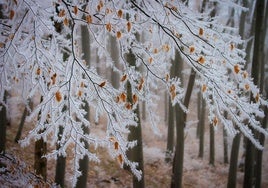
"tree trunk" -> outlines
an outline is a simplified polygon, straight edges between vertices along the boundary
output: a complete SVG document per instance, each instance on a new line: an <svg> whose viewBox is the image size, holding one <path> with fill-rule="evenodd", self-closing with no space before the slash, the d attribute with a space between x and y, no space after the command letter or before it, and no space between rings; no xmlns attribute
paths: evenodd
<svg viewBox="0 0 268 188"><path fill-rule="evenodd" d="M174 116L175 116L174 112L174 108L171 100L169 96L168 104L169 108L168 121L168 128L167 143L166 156L165 161L167 162L171 162L171 157L174 149L174 126L175 120ZM181 79L181 84L183 81L181 71L183 68L183 61L178 51L176 51L175 54L175 58L170 69L170 77L172 78L175 76Z"/></svg>
<svg viewBox="0 0 268 188"><path fill-rule="evenodd" d="M81 26L81 38L82 42L81 44L82 46L83 58L85 61L88 68L90 67L90 59L91 61L90 52L90 39L89 32L87 28L87 26ZM89 161L88 156L84 156L83 158L79 160L79 169L77 169L81 172L81 176L78 177L77 181L76 188L83 188L87 187L87 183L88 169ZM84 106L85 112L86 110L85 118L89 120L90 109L88 104L87 101L84 101L85 105ZM82 125L83 127L83 134L89 134L89 128L84 125ZM84 142L84 147L85 149L89 149L89 145L86 139L81 140Z"/></svg>
<svg viewBox="0 0 268 188"><path fill-rule="evenodd" d="M262 0L256 0L255 9L256 18L255 25L255 32L254 36L255 36L253 55L252 68L251 73L253 80L254 84L260 86L260 81L259 83L260 75L260 56L262 40L264 40L260 37L262 36L262 28L264 13L264 1ZM252 143L247 139L246 144L246 149L245 166L244 183L244 187L252 187L254 183L254 167L255 149ZM251 96L251 100L254 101L254 96Z"/></svg>
<svg viewBox="0 0 268 188"><path fill-rule="evenodd" d="M227 188L235 188L236 186L237 168L238 159L239 151L240 141L241 135L239 132L234 138L233 140L231 152L230 163L228 177L228 181Z"/></svg>
<svg viewBox="0 0 268 188"><path fill-rule="evenodd" d="M22 132L26 117L27 117L28 111L27 106L25 106L21 119L18 130L16 136L14 140L17 144L19 140L20 140Z"/></svg>
<svg viewBox="0 0 268 188"><path fill-rule="evenodd" d="M215 163L215 132L213 124L210 124L210 148L209 152L210 150L209 164L213 165L214 167Z"/></svg>
<svg viewBox="0 0 268 188"><path fill-rule="evenodd" d="M226 165L228 162L228 135L226 130L223 126L223 148L224 162ZM225 110L224 115L227 120L227 113Z"/></svg>
<svg viewBox="0 0 268 188"><path fill-rule="evenodd" d="M55 182L58 186L59 184L61 188L63 188L64 187L65 177L66 159L66 157L59 155L57 155L56 167ZM56 147L58 151L59 148L60 150L61 144L61 140L64 128L65 127L61 126L59 128L58 139L58 143Z"/></svg>
<svg viewBox="0 0 268 188"><path fill-rule="evenodd" d="M34 165L35 173L42 176L45 182L47 179L47 160L44 156L46 155L47 151L47 145L45 141L41 138L35 142L35 161Z"/></svg>
<svg viewBox="0 0 268 188"><path fill-rule="evenodd" d="M184 129L186 121L186 113L180 108L178 104L177 103L175 107L176 117L176 140L175 155L173 161L173 168L172 173L171 188L180 188L184 186L182 186L183 168L184 146ZM192 68L191 70L191 74L188 83L188 85L186 93L184 100L184 105L187 109L188 108L190 100L191 95L193 88L195 80L195 76L196 74Z"/></svg>
<svg viewBox="0 0 268 188"><path fill-rule="evenodd" d="M268 1L266 1L266 6L263 4L263 9L266 7L266 12L264 9L265 15L263 20L263 24L261 30L261 40L260 45L261 61L261 68L260 73L261 71L260 80L260 91L262 91L262 93L266 93L266 98L268 95L268 82L267 84L268 79L267 77L266 82L264 81L265 77L265 61L265 54L267 54L264 49L265 49L265 45L264 43L265 39L265 35L267 32L267 28L268 10L267 12ZM255 183L256 181L255 187L257 188L261 188L262 178L262 165L263 151L261 150L257 150L256 153L256 167L255 165L256 178ZM264 113L265 113L264 117L262 121L262 126L265 130L267 128L268 118L268 110L267 106L264 107ZM260 144L264 145L265 143L265 136L262 134L260 134L259 137ZM261 6L262 6L262 5L258 5Z"/></svg>
<svg viewBox="0 0 268 188"><path fill-rule="evenodd" d="M6 145L6 129L7 119L6 112L6 108L5 104L0 104L0 153L5 153ZM5 90L4 94L4 98L3 101L6 102L7 93Z"/></svg>
<svg viewBox="0 0 268 188"><path fill-rule="evenodd" d="M132 141L136 140L137 141L137 145L133 148L129 150L128 149L127 155L129 160L134 161L138 163L138 165L137 169L142 171L142 176L140 182L134 174L133 177L133 188L141 188L145 187L144 180L144 171L143 152L142 132L141 122L140 121L140 117L139 106L137 106L135 110L134 108L134 113L136 114L137 118L137 125L136 127L132 126L130 126L130 132L128 136L128 141ZM136 60L134 54L130 51L127 55L127 61L131 67L136 65ZM127 83L127 98L128 102L133 103L132 94L132 87L129 81Z"/></svg>
<svg viewBox="0 0 268 188"><path fill-rule="evenodd" d="M120 68L118 66L119 62L118 64L119 59L118 54L119 54L118 50L117 41L116 37L112 36L110 36L110 45L111 53L111 57L114 63L114 65L112 65L116 68ZM119 88L119 78L120 80L119 76L118 72L117 72L113 70L111 72L111 82L114 88Z"/></svg>
<svg viewBox="0 0 268 188"><path fill-rule="evenodd" d="M167 146L165 160L167 163L171 162L172 152L173 154L174 140L174 114L175 116L174 111L174 107L173 107L169 96L169 101L168 103L169 107L168 124L168 129L167 142Z"/></svg>
<svg viewBox="0 0 268 188"><path fill-rule="evenodd" d="M199 124L198 122L199 130L199 152L198 157L203 158L204 152L204 141L205 125L206 104L205 101L202 97L200 91L199 94L200 95L198 100L200 101L200 110L202 111L198 112L199 116Z"/></svg>
<svg viewBox="0 0 268 188"><path fill-rule="evenodd" d="M34 156L35 154L34 168L37 175L41 175L46 182L47 176L47 160L44 156L46 155L47 151L47 145L43 138L41 138L35 142L35 151ZM38 120L40 119L41 111L40 111L38 116ZM41 102L43 101L43 97L42 96L40 100ZM42 133L42 131L39 132Z"/></svg>

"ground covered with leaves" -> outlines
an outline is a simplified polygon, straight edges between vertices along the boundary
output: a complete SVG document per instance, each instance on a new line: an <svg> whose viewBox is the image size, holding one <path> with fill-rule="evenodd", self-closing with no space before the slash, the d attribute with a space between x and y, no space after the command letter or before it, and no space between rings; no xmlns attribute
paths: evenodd
<svg viewBox="0 0 268 188"><path fill-rule="evenodd" d="M198 147L199 141L196 137L196 130L197 120L195 112L192 111L185 130L184 174L183 181L184 187L218 187L226 187L228 175L229 165L223 163L223 145L222 128L220 125L215 133L216 148L215 155L215 166L209 165L209 128L206 124L204 158L202 159L198 158ZM0 178L1 187L27 187L31 184L32 186L39 185L39 187L48 187L54 185L44 183L40 178L34 174L33 163L34 165L34 143L32 142L29 146L22 148L19 144L14 142L15 136L17 132L18 126L23 109L23 105L16 105L16 107L11 107L13 111L10 125L7 129L7 156L2 156L0 161L1 165ZM161 134L160 136L154 135L151 130L150 123L146 121L142 121L143 131L143 135L145 175L145 183L146 187L162 187L170 187L172 165L165 162L165 152L167 136L167 127L165 121L161 120L159 127ZM107 152L102 148L98 148L96 151L101 161L99 164L90 162L88 176L88 187L121 187L123 188L132 187L132 176L128 171L121 169L116 159L111 158ZM266 138L266 144L264 149L262 178L263 182L263 187L268 187L268 143ZM68 152L66 171L66 187L70 187L72 180L72 171L73 167L72 160L73 155L71 147ZM48 162L47 174L49 182L53 182L55 174L55 160L51 159ZM105 120L100 119L98 124L93 125L92 132L99 135L104 134L105 124ZM243 173L240 167L237 176L237 187L242 187L243 183ZM26 122L22 136L24 137L34 124L31 122ZM242 162L243 149L241 143L239 160ZM231 139L229 139L229 155L231 148ZM195 109L192 103L190 108Z"/></svg>

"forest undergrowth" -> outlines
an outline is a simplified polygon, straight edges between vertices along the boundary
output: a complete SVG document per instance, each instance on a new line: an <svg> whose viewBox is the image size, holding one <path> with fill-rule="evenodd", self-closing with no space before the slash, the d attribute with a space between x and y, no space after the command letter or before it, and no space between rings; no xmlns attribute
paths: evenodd
<svg viewBox="0 0 268 188"><path fill-rule="evenodd" d="M220 188L226 187L228 175L229 165L223 163L223 144L222 127L218 125L218 129L215 133L215 166L209 165L209 128L207 123L205 130L205 138L204 159L198 158L198 149L199 141L196 136L197 118L196 111L196 102L194 97L190 104L190 111L188 115L187 126L185 129L185 143L183 184L185 188L198 187ZM150 188L161 187L161 188L170 187L172 165L165 163L165 152L167 136L167 124L164 120L163 116L164 112L164 108L158 108L161 118L159 128L162 135L158 136L153 134L150 125L147 121L142 121L144 150L145 183L146 187ZM97 188L108 187L128 188L132 187L132 175L128 171L121 169L116 159L111 158L105 149L100 147L96 151L101 161L99 164L90 162L87 187ZM19 144L14 142L20 120L24 107L21 103L18 106L19 101L13 95L10 102L11 113L10 114L10 125L7 130L7 153L14 155L29 166L29 171L34 171L34 141L29 146L22 148ZM266 138L263 160L262 187L268 187L268 142ZM72 180L72 160L73 154L70 147L67 152L68 153L65 180L66 187L70 187ZM104 130L106 125L104 119L100 118L100 123L92 125L92 133L102 136L101 134L105 134ZM53 182L55 174L55 160L51 158L48 162L47 172L48 180ZM237 176L237 188L242 187L244 175L240 167ZM23 131L22 137L26 136L27 132L34 126L33 122L26 122ZM241 143L240 148L239 161L242 162L243 148ZM228 148L230 156L231 144L230 140Z"/></svg>

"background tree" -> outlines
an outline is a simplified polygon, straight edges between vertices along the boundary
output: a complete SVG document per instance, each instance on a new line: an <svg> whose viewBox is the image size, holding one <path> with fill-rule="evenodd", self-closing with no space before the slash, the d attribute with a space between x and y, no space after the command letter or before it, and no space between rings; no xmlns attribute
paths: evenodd
<svg viewBox="0 0 268 188"><path fill-rule="evenodd" d="M83 55L79 41L81 25L86 26L92 37L90 44L93 48L97 48L101 66L111 65L111 55L106 44L107 37L112 36L118 41L119 53L119 63L123 68L119 70L120 78L126 78L140 101L146 101L146 110L154 132L158 132L156 120L157 116L152 110L157 100L155 90L164 87L171 97L173 105L185 114L187 110L190 87L186 88L186 96L178 78L171 79L169 75L170 61L174 56L174 52L178 50L186 63L190 66L192 75L200 76L199 84L203 90L202 94L207 103L210 122L221 122L230 135L234 135L239 131L245 136L259 149L264 148L252 133L250 127L264 135L268 135L267 130L263 129L258 119L264 116L261 105L267 105L267 101L262 98L256 84L254 84L244 68L245 62L245 52L235 46L245 42L237 35L232 33L233 28L227 27L221 24L217 17L212 18L205 13L196 13L179 1L172 1L165 3L158 1L105 1L93 1L86 3L78 1L60 1L58 7L59 12L55 12L55 3L48 1L41 1L29 0L27 1L4 1L6 19L1 19L0 26L3 31L0 36L0 63L1 79L0 102L5 105L3 98L4 91L19 86L24 88L20 93L23 101L37 94L43 96L43 101L34 108L29 116L29 120L34 120L42 110L39 121L29 134L21 143L25 145L30 143L30 139L37 140L41 138L54 146L58 140L57 134L61 125L65 125L61 143L64 143L60 148L49 153L46 157L53 157L59 155L66 155L66 148L71 145L74 153L73 164L74 176L72 186L76 185L77 179L81 174L79 170L79 161L86 156L92 161L100 161L96 153L88 149L85 140L91 145L96 147L101 146L107 149L113 158L118 160L121 167L127 165L138 179L142 179L142 171L138 169L138 164L128 159L126 153L138 143L134 141L128 141L127 137L132 126L138 126L135 110L136 106L130 109L126 97L127 90L124 86L126 80L121 82L119 88L114 88L106 77L97 73L96 67L92 66L88 67L84 62ZM86 118L85 101L99 115L106 120L106 126L103 138L92 133L84 134L84 128L91 128L91 122ZM182 139L182 143L177 142L175 157L180 156L184 137L178 134L183 134L184 127L179 122L185 123L185 116L181 116L183 120L177 120L177 139ZM256 101L247 101L245 96L241 96L237 86L242 90L251 93ZM58 22L62 22L64 26L63 32L59 34L55 30L52 19ZM130 66L125 58L130 51L136 59L135 67ZM61 61L63 52L68 52L70 56L65 62ZM137 40L136 35L141 33L145 34L145 41ZM174 166L180 165L182 160L181 156L175 159ZM250 120L245 127L245 119ZM223 115L226 110L228 119ZM53 76L56 72L56 83ZM125 19L128 13L130 19ZM66 111L61 111L66 106Z"/></svg>

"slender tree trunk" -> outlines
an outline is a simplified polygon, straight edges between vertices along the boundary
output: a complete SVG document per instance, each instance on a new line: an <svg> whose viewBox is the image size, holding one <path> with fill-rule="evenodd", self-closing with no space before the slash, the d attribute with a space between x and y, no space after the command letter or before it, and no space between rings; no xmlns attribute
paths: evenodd
<svg viewBox="0 0 268 188"><path fill-rule="evenodd" d="M214 127L211 123L210 126L210 148L209 152L210 150L209 164L213 165L214 167L215 163L215 132Z"/></svg>
<svg viewBox="0 0 268 188"><path fill-rule="evenodd" d="M90 39L89 32L87 28L87 26L81 26L81 34L83 58L85 60L87 68L88 67L90 67L91 54L90 53ZM78 177L77 181L76 188L83 188L87 187L87 181L89 161L88 156L84 156L83 158L79 160L79 171L81 172L81 176ZM87 101L84 101L85 105L84 106L85 112L86 110L85 118L89 120L90 109L88 104ZM83 134L89 134L90 131L88 127L84 125L83 126ZM84 143L84 147L85 149L89 149L89 145L87 141L88 140L83 139L82 142Z"/></svg>
<svg viewBox="0 0 268 188"><path fill-rule="evenodd" d="M199 126L199 152L198 157L203 158L204 152L204 141L205 125L206 104L204 98L203 100L201 94L199 91L200 99L198 99L200 102L201 112L197 113L199 114L199 124L198 122Z"/></svg>
<svg viewBox="0 0 268 188"><path fill-rule="evenodd" d="M223 126L223 148L224 162L226 165L228 162L228 135L226 130ZM227 119L227 113L225 110L224 115Z"/></svg>
<svg viewBox="0 0 268 188"><path fill-rule="evenodd" d="M118 64L119 59L118 54L119 54L117 44L116 37L110 36L110 42L111 56L114 63L114 67L116 68L120 68L118 66L119 62ZM111 73L111 82L114 88L119 88L119 78L120 80L118 72L112 70Z"/></svg>
<svg viewBox="0 0 268 188"><path fill-rule="evenodd" d="M228 181L227 188L235 188L236 186L237 168L238 159L239 151L240 142L241 134L239 133L234 137L231 152L230 163L228 177Z"/></svg>
<svg viewBox="0 0 268 188"><path fill-rule="evenodd" d="M7 119L6 112L6 108L5 104L0 104L0 153L5 153L6 145L6 129ZM7 93L5 90L4 94L4 98L3 101L6 102Z"/></svg>
<svg viewBox="0 0 268 188"><path fill-rule="evenodd" d="M62 188L66 185L64 183L65 181L65 175L66 161L66 157L59 155L57 155L56 167L55 182L56 184L61 186L61 188ZM62 133L63 135L64 127L62 126L59 127L58 140L59 142L56 147L57 150L60 149L61 145Z"/></svg>
<svg viewBox="0 0 268 188"><path fill-rule="evenodd" d="M169 98L168 103L169 108L168 121L168 128L167 143L166 156L165 161L167 162L171 162L171 157L173 152L174 144L174 126L175 120L174 116L175 116L174 112L175 110L172 104L170 97L167 98ZM175 75L176 76L181 79L181 84L183 81L181 71L183 68L183 61L178 51L176 51L175 54L175 58L170 69L170 76L172 79Z"/></svg>
<svg viewBox="0 0 268 188"><path fill-rule="evenodd" d="M21 119L18 130L16 136L14 140L17 144L19 140L20 140L22 132L24 126L25 120L27 116L28 112L27 106L25 106ZM31 106L31 100L29 103L31 108L32 104Z"/></svg>
<svg viewBox="0 0 268 188"><path fill-rule="evenodd" d="M267 9L262 11L265 12L265 17L264 15L263 23L261 29L261 40L260 44L261 62L261 68L260 73L261 71L260 80L260 91L262 91L262 93L266 93L266 98L268 95L268 83L266 82L264 82L265 76L265 54L268 53L264 51L265 47L264 40L265 42L265 35L267 32L267 28L268 10L267 12L268 1L266 1L266 6L264 4L258 6L263 6L263 10L266 7L266 8ZM261 150L257 150L256 153L256 164L255 168L256 176L256 181L255 187L257 188L261 188L262 178L262 165L263 151ZM268 110L267 106L264 107L264 111L265 115L262 121L262 126L265 130L267 128L268 118ZM260 134L259 137L260 144L264 145L265 143L265 136L262 134ZM268 78L265 80L268 81ZM266 87L266 92L265 89L265 85Z"/></svg>
<svg viewBox="0 0 268 188"><path fill-rule="evenodd" d="M171 162L171 157L173 152L174 142L174 114L175 116L174 112L174 108L171 102L169 97L168 107L169 106L168 124L168 128L167 143L166 155L165 160L167 163Z"/></svg>
<svg viewBox="0 0 268 188"><path fill-rule="evenodd" d="M127 153L128 158L132 161L134 161L138 163L138 165L137 169L142 171L142 176L140 182L134 174L133 177L133 188L141 188L145 187L144 178L144 169L143 154L142 129L141 125L140 118L139 106L138 105L134 111L137 117L137 125L136 127L132 126L130 126L130 132L128 136L128 140L131 141L137 140L137 144L134 148L130 149ZM136 65L136 60L134 54L130 51L127 55L127 61L131 67ZM132 87L129 81L127 83L127 96L128 102L133 103L132 94Z"/></svg>
<svg viewBox="0 0 268 188"><path fill-rule="evenodd" d="M186 113L180 108L178 104L177 103L175 107L176 115L176 140L175 155L173 161L173 168L172 173L171 188L179 188L183 187L182 184L183 170L183 166L184 146L184 129L186 121ZM195 76L196 74L192 68L191 73L191 74L189 79L185 97L184 100L184 105L187 109L188 108L190 100L191 95L193 88L195 80Z"/></svg>
<svg viewBox="0 0 268 188"><path fill-rule="evenodd" d="M260 60L261 44L263 39L261 38L262 34L262 28L264 13L264 1L262 0L256 0L255 9L256 16L255 27L255 37L253 55L252 68L251 72L254 84L259 86L260 72ZM245 166L244 183L243 187L252 187L254 183L254 161L256 153L253 145L247 138L246 145L246 149ZM251 100L254 101L254 96L251 96Z"/></svg>
<svg viewBox="0 0 268 188"><path fill-rule="evenodd" d="M46 182L47 176L47 160L44 156L46 155L47 151L47 145L43 138L41 138L35 142L35 155L34 168L37 175L41 175ZM41 111L40 111L38 116L38 120L40 119ZM41 97L41 102L43 101L43 97ZM42 133L42 131L39 132Z"/></svg>

